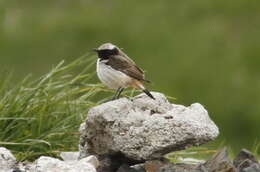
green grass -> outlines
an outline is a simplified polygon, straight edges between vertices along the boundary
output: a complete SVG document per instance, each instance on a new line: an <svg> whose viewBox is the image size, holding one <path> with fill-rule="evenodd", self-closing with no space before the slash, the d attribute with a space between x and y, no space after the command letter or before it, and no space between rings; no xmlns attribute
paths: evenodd
<svg viewBox="0 0 260 172"><path fill-rule="evenodd" d="M19 83L15 85L11 85L11 74L5 73L5 77L0 79L0 145L11 149L17 156L19 160L32 160L41 155L48 155L57 156L60 151L76 151L78 148L78 139L79 135L78 130L80 124L85 119L89 108L106 100L102 98L100 101L92 101L97 97L99 92L109 92L110 90L106 89L100 84L88 84L90 79L95 73L89 71L95 62L95 56L85 55L67 65L62 61L48 73L38 79L34 80L29 76L24 79Z"/></svg>

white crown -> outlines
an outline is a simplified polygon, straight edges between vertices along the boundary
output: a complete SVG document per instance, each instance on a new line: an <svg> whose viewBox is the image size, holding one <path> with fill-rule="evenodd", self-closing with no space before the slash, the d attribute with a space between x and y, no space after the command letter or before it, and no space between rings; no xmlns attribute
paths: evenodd
<svg viewBox="0 0 260 172"><path fill-rule="evenodd" d="M104 43L106 44L102 44L102 45L98 47L98 50L111 50L115 48L116 48L116 46L110 43Z"/></svg>

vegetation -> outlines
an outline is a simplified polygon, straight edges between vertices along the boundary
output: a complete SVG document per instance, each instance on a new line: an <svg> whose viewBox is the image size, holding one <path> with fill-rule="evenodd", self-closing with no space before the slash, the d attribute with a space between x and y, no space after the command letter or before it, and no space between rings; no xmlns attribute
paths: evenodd
<svg viewBox="0 0 260 172"><path fill-rule="evenodd" d="M103 89L102 85L83 85L88 83L98 83L96 76L88 75L84 78L77 79L76 83L84 83L81 85L69 84L77 74L67 78L67 69L54 75L55 79L48 79L41 83L43 88L37 87L43 77L37 80L38 77L46 73L53 64L57 64L63 58L70 62L76 60L73 58L105 42L111 42L119 46L143 68L147 71L146 76L153 84L149 88L177 98L175 102L188 105L194 102L199 102L205 106L209 113L220 129L220 135L215 145L224 144L232 147L235 153L242 148L253 149L259 153L260 137L260 97L258 93L260 89L259 71L260 57L260 0L228 0L207 1L203 0L189 1L156 1L86 0L75 1L57 0L46 0L42 1L28 0L24 1L16 0L0 0L0 70L8 69L0 75L1 91L1 99L15 105L1 112L0 118L6 118L12 116L23 119L1 120L1 131L10 131L0 136L0 142L24 143L25 139L33 139L25 144L34 144L34 148L27 146L29 151L36 151L39 145L46 148L45 150L58 150L58 143L51 149L46 138L48 134L43 134L47 129L42 125L36 124L42 118L47 125L49 116L54 116L49 120L56 120L57 113L66 120L67 115L71 118L70 124L77 123L82 119L85 114L81 105L89 107L106 97L107 93L97 94ZM85 102L81 104L70 104L70 109L77 113L66 113L68 109L62 109L62 103L80 101L81 95ZM12 81L8 85L10 67L13 71ZM33 76L20 83L20 80L32 72ZM68 100L62 99L58 101L60 96L66 97L66 93L71 95ZM77 126L73 129L67 128L65 132L77 132ZM37 132L43 132L42 137L30 137L30 135L36 136ZM37 107L37 103L32 101L45 102ZM30 95L38 97L28 101ZM41 126L37 130L29 125ZM79 66L75 65L73 70L78 71ZM43 111L36 116L36 110ZM92 73L94 66L87 72ZM67 137L78 137L71 134ZM78 93L72 90L78 88ZM48 94L43 93L46 88ZM2 107L7 105L4 101ZM34 110L30 105L36 106ZM19 144L14 146L22 148ZM53 87L47 86L51 83ZM85 86L89 88L84 90ZM11 128L15 126L19 128Z"/></svg>
<svg viewBox="0 0 260 172"><path fill-rule="evenodd" d="M10 77L1 80L0 91L0 145L6 146L15 152L20 160L27 159L33 159L42 154L56 155L60 150L77 151L78 129L80 124L86 117L88 108L99 103L91 100L101 91L106 91L100 84L87 84L93 74L85 72L93 65L93 56L84 56L64 66L64 61L61 62L49 72L45 75L36 80L31 81L31 77L27 77L20 83L10 88ZM75 72L75 68L77 69L81 68L81 72Z"/></svg>

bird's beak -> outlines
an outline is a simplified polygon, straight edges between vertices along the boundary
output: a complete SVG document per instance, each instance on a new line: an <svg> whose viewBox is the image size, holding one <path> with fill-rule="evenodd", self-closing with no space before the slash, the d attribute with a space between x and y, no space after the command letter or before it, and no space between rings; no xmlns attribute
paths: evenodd
<svg viewBox="0 0 260 172"><path fill-rule="evenodd" d="M98 49L96 48L91 49L96 52L98 52Z"/></svg>

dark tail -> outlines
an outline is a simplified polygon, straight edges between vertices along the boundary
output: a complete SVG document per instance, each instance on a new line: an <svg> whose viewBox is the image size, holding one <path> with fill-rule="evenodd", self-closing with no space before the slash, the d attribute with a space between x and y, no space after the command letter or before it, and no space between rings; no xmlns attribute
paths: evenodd
<svg viewBox="0 0 260 172"><path fill-rule="evenodd" d="M155 99L151 93L146 89L141 90L148 96L153 99L155 100Z"/></svg>

